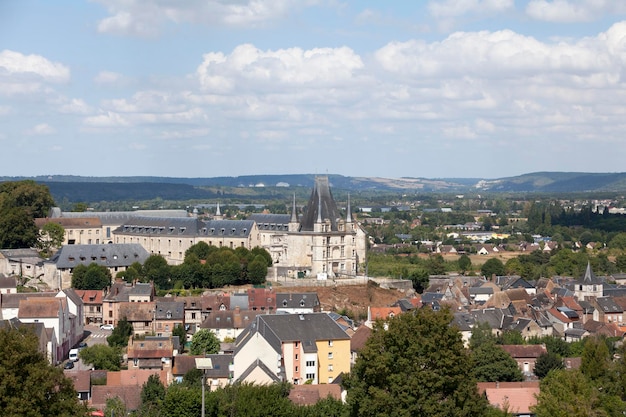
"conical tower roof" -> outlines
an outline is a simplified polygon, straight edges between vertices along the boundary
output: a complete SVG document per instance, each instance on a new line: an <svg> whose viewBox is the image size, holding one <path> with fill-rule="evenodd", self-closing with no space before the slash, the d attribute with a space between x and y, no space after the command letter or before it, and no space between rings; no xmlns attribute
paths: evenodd
<svg viewBox="0 0 626 417"><path fill-rule="evenodd" d="M592 270L589 261L584 275L581 281L585 284L598 284L602 283L602 281L596 277Z"/></svg>
<svg viewBox="0 0 626 417"><path fill-rule="evenodd" d="M313 231L315 223L322 220L329 219L331 223L331 231L338 231L337 223L340 218L340 213L337 207L330 190L329 181L327 176L315 177L315 185L302 218L301 227L301 231Z"/></svg>

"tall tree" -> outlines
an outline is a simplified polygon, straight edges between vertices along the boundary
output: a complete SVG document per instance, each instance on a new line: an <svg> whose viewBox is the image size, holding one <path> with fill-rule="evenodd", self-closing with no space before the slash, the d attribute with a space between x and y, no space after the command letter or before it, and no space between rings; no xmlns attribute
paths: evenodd
<svg viewBox="0 0 626 417"><path fill-rule="evenodd" d="M111 285L112 276L108 268L103 265L99 265L95 263L92 263L87 266L81 264L75 267L72 273L72 287L76 289L85 290L101 290Z"/></svg>
<svg viewBox="0 0 626 417"><path fill-rule="evenodd" d="M43 256L50 257L52 254L53 249L59 248L62 244L64 240L65 230L60 224L53 222L49 222L43 225L39 233L39 237L37 243L37 248L41 251Z"/></svg>
<svg viewBox="0 0 626 417"><path fill-rule="evenodd" d="M121 367L122 357L120 349L116 347L112 347L102 344L95 344L85 348L79 352L79 356L84 363L91 364L96 369L112 371L119 371Z"/></svg>
<svg viewBox="0 0 626 417"><path fill-rule="evenodd" d="M459 331L449 325L452 317L449 311L435 312L429 309L420 309L415 312L399 315L389 320L387 326L380 323L376 324L351 373L345 380L345 385L348 389L348 405L351 416L409 416L413 415L428 416L475 416L484 415L484 411L488 406L486 399L480 396L471 377L471 364L469 356L463 345Z"/></svg>
<svg viewBox="0 0 626 417"><path fill-rule="evenodd" d="M7 249L13 249L35 247L38 237L38 230L32 217L24 207L10 207L0 212L0 248Z"/></svg>
<svg viewBox="0 0 626 417"><path fill-rule="evenodd" d="M129 323L126 316L118 321L117 326L113 330L111 334L107 338L107 342L109 346L113 347L122 348L126 348L128 344L128 341L133 332L132 324Z"/></svg>
<svg viewBox="0 0 626 417"><path fill-rule="evenodd" d="M152 374L143 385L141 393L141 410L140 415L143 417L154 416L158 416L166 393L166 389L157 374Z"/></svg>
<svg viewBox="0 0 626 417"><path fill-rule="evenodd" d="M472 374L477 381L482 382L514 382L523 380L523 375L516 362L512 357L499 346L494 343L485 343L472 350L471 356L473 365L472 370Z"/></svg>
<svg viewBox="0 0 626 417"><path fill-rule="evenodd" d="M65 377L61 369L51 366L44 355L38 351L39 342L37 337L28 325L23 325L16 329L6 322L5 327L0 329L0 415L9 417L18 416L30 417L43 416L59 416L66 417L87 415L87 411L79 402L71 380Z"/></svg>
<svg viewBox="0 0 626 417"><path fill-rule="evenodd" d="M489 258L481 267L481 274L489 279L493 275L500 276L505 274L505 269L504 265L500 259L496 258Z"/></svg>
<svg viewBox="0 0 626 417"><path fill-rule="evenodd" d="M218 353L220 346L220 342L216 335L212 331L208 329L200 329L193 335L190 347L190 352L192 355L211 354Z"/></svg>
<svg viewBox="0 0 626 417"><path fill-rule="evenodd" d="M536 361L534 369L534 373L537 377L541 379L545 377L550 371L564 368L563 360L557 355L553 353L548 352L539 356Z"/></svg>

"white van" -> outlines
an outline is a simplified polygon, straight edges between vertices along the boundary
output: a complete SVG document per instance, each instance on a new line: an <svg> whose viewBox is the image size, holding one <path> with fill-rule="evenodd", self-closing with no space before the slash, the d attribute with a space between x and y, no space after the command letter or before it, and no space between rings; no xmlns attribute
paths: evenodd
<svg viewBox="0 0 626 417"><path fill-rule="evenodd" d="M69 352L69 360L74 362L79 360L78 353L79 353L79 349L71 349Z"/></svg>

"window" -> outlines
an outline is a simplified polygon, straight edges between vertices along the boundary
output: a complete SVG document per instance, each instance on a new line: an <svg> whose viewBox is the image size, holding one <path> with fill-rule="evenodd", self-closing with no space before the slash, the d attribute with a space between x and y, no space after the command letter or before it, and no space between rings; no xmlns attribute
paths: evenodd
<svg viewBox="0 0 626 417"><path fill-rule="evenodd" d="M328 366L328 371L333 371L333 366L334 365L330 364Z"/></svg>
<svg viewBox="0 0 626 417"><path fill-rule="evenodd" d="M307 367L311 367L315 366L315 361L306 361L306 365Z"/></svg>
<svg viewBox="0 0 626 417"><path fill-rule="evenodd" d="M295 360L296 360L300 359L298 358L298 354L295 354Z"/></svg>
<svg viewBox="0 0 626 417"><path fill-rule="evenodd" d="M331 340L328 341L328 346L331 347L333 346L333 341Z"/></svg>
<svg viewBox="0 0 626 417"><path fill-rule="evenodd" d="M299 343L297 340L294 345L296 349L297 348L299 347Z"/></svg>
<svg viewBox="0 0 626 417"><path fill-rule="evenodd" d="M295 372L298 372L299 371L298 366L295 366Z"/></svg>
<svg viewBox="0 0 626 417"><path fill-rule="evenodd" d="M333 352L329 352L328 355L328 359L333 359Z"/></svg>
<svg viewBox="0 0 626 417"><path fill-rule="evenodd" d="M306 374L305 378L308 380L314 380L315 378L315 374L313 373L310 373Z"/></svg>

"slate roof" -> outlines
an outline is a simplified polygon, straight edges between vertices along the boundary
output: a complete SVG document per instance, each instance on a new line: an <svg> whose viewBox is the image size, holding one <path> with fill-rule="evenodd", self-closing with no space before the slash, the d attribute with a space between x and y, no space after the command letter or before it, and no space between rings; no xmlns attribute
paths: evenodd
<svg viewBox="0 0 626 417"><path fill-rule="evenodd" d="M259 359L255 360L257 361L252 362L244 372L239 377L236 381L243 381L257 368L261 369L268 377L275 382L280 382L281 378L275 374Z"/></svg>
<svg viewBox="0 0 626 417"><path fill-rule="evenodd" d="M547 348L543 345L501 345L502 348L514 358L537 358L543 354L547 353Z"/></svg>
<svg viewBox="0 0 626 417"><path fill-rule="evenodd" d="M596 302L601 311L605 313L621 313L625 310L615 302L612 297L596 297Z"/></svg>
<svg viewBox="0 0 626 417"><path fill-rule="evenodd" d="M70 269L79 265L83 265L87 266L93 263L109 268L122 267L126 267L135 262L143 263L150 255L140 244L135 243L133 244L108 244L86 245L64 245L49 261L55 263L57 268L62 269Z"/></svg>
<svg viewBox="0 0 626 417"><path fill-rule="evenodd" d="M255 214L248 215L247 220L255 221L259 230L268 231L288 231L288 225L290 221L290 214Z"/></svg>
<svg viewBox="0 0 626 417"><path fill-rule="evenodd" d="M204 321L200 324L200 328L217 329L244 329L253 322L258 315L266 313L264 311L244 309L246 310L237 309L237 310L214 311L209 314Z"/></svg>
<svg viewBox="0 0 626 417"><path fill-rule="evenodd" d="M5 258L12 262L20 263L19 262L30 265L43 265L44 258L40 256L37 250L28 248L23 249L4 249L0 250L0 255Z"/></svg>
<svg viewBox="0 0 626 417"><path fill-rule="evenodd" d="M171 301L167 302L161 301L156 302L156 307L155 318L158 320L184 320L184 302ZM167 316L169 312L170 317Z"/></svg>
<svg viewBox="0 0 626 417"><path fill-rule="evenodd" d="M0 276L0 288L7 289L16 288L17 286L17 281L16 277L5 277L1 275Z"/></svg>
<svg viewBox="0 0 626 417"><path fill-rule="evenodd" d="M198 232L198 236L237 237L248 237L254 226L254 221L250 220L210 220L205 222Z"/></svg>
<svg viewBox="0 0 626 417"><path fill-rule="evenodd" d="M306 293L276 293L276 308L278 309L282 308L295 309L302 308L319 309L320 305L319 297L316 292L310 292Z"/></svg>
<svg viewBox="0 0 626 417"><path fill-rule="evenodd" d="M592 270L590 263L588 262L586 270L582 278L581 278L579 282L586 285L595 284L601 284L604 282L597 277L596 277Z"/></svg>
<svg viewBox="0 0 626 417"><path fill-rule="evenodd" d="M206 376L209 378L230 378L230 371L229 367L233 362L233 354L210 354L205 356L203 355L193 356L183 355L179 355L174 358L174 364L171 372L175 375L184 375L190 370L196 368L195 359L198 358L202 358L206 357L211 359L213 368L206 371Z"/></svg>
<svg viewBox="0 0 626 417"><path fill-rule="evenodd" d="M320 176L315 178L315 184L301 220L301 231L313 231L315 223L319 221L329 220L331 224L331 231L338 231L337 224L341 217L331 192L328 176Z"/></svg>
<svg viewBox="0 0 626 417"><path fill-rule="evenodd" d="M325 313L308 313L306 314L290 314L258 315L255 320L237 340L236 345L236 352L241 345L240 342L247 338L247 334L258 334L265 338L268 342L277 352L281 352L281 346L283 342L293 342L298 341L302 343L303 350L311 352L316 351L316 347L315 342L322 340L349 340L350 338L333 319Z"/></svg>

